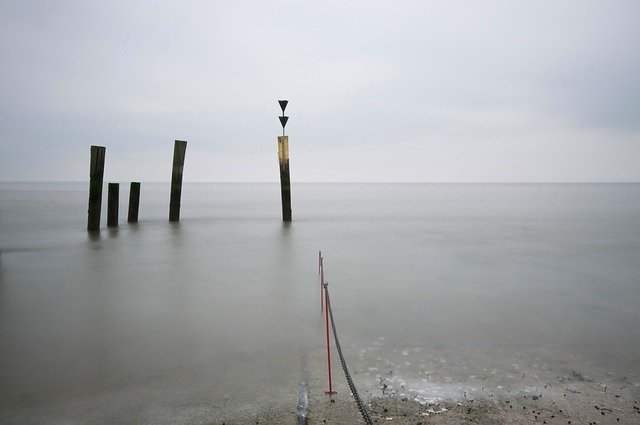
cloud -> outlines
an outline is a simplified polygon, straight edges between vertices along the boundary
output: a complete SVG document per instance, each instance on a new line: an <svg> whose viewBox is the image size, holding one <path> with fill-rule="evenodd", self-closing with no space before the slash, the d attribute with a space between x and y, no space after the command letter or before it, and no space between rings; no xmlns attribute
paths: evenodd
<svg viewBox="0 0 640 425"><path fill-rule="evenodd" d="M512 163L535 140L541 154L552 157L559 147L574 147L573 158L583 164L593 164L595 147L616 137L632 144L640 123L640 56L636 51L640 36L635 20L640 11L638 2L404 2L324 2L186 2L89 3L85 2L4 2L0 14L0 143L7 154L0 159L0 179L22 179L33 161L39 179L83 180L87 170L47 162L46 157L65 151L69 157L83 158L90 144L104 144L113 152L144 160L146 152L169 149L173 139L189 139L191 148L207 158L264 158L274 150L274 138L280 131L276 99L290 98L288 129L292 145L316 156L297 176L319 167L327 152L356 150L363 163L388 146L416 145L425 156L467 163L464 179L486 179L481 160L501 140L510 139ZM537 163L535 175L505 166L514 180L550 178L582 179L609 178L601 170L590 175L589 167L569 167L567 174ZM196 179L224 180L238 173L207 168L204 161L193 161ZM460 179L433 164L422 172L422 179ZM344 179L375 180L380 175L365 166ZM452 140L469 141L454 160L446 143ZM266 179L269 174L256 164L244 180ZM396 163L394 174L420 179L419 173L403 173L405 164ZM640 172L630 170L622 174L638 180ZM164 175L146 166L151 176ZM611 177L621 173L611 165ZM629 154L640 156L639 148Z"/></svg>

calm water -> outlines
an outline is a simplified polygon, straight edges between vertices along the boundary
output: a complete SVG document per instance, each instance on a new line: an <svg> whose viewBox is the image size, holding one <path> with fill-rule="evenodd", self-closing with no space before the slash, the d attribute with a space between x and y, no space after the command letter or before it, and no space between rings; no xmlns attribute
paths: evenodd
<svg viewBox="0 0 640 425"><path fill-rule="evenodd" d="M390 358L407 347L442 354L481 366L512 368L513 360L567 364L567 368L614 373L638 379L640 353L640 184L296 184L292 192L294 223L281 224L278 184L185 184L183 191L181 223L168 224L169 184L142 184L139 225L126 225L127 188L123 186L119 229L103 229L97 237L86 234L87 183L26 184L2 183L0 191L0 423L203 423L252 414L275 406L294 411L300 382L300 350L321 351L322 339L317 280L317 251L322 248L341 340L351 354L350 368L365 371L370 360L361 351L372 348ZM375 373L360 374L359 385L375 388Z"/></svg>

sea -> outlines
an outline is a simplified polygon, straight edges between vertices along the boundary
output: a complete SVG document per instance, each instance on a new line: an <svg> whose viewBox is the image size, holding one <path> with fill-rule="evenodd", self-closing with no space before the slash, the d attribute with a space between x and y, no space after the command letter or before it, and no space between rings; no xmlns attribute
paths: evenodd
<svg viewBox="0 0 640 425"><path fill-rule="evenodd" d="M294 416L301 391L322 397L327 384L325 317L322 308L318 261L321 250L334 320L349 369L365 398L380 396L386 391L418 391L424 400L468 398L475 390L509 391L529 385L565 385L563 379L624 380L637 386L640 377L640 183L293 183L292 188L293 222L282 223L279 183L184 183L180 223L168 222L170 183L142 183L138 224L127 224L128 182L120 182L119 227L106 228L106 186L103 195L102 230L87 233L88 183L0 183L0 424L111 424L216 423L249 420L274 409ZM344 376L332 341L334 385L344 392Z"/></svg>

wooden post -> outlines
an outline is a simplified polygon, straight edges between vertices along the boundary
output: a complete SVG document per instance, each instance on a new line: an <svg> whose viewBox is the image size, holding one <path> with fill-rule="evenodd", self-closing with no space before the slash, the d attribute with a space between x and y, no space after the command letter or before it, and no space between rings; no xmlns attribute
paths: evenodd
<svg viewBox="0 0 640 425"><path fill-rule="evenodd" d="M107 223L107 227L117 227L118 225L119 196L119 183L108 183L108 200Z"/></svg>
<svg viewBox="0 0 640 425"><path fill-rule="evenodd" d="M141 184L138 182L131 182L130 187L129 207L128 212L128 223L137 223L138 221L139 204L140 192L140 188Z"/></svg>
<svg viewBox="0 0 640 425"><path fill-rule="evenodd" d="M169 221L174 222L179 221L180 213L181 192L183 171L187 142L183 141L175 140L174 149L173 163L171 187L170 206Z"/></svg>
<svg viewBox="0 0 640 425"><path fill-rule="evenodd" d="M278 136L278 153L280 173L282 209L282 213L283 221L287 222L292 220L291 203L290 178L289 163L288 136Z"/></svg>
<svg viewBox="0 0 640 425"><path fill-rule="evenodd" d="M87 231L99 231L100 227L102 194L104 167L106 148L102 146L91 146L90 175L89 201L88 204L88 214Z"/></svg>

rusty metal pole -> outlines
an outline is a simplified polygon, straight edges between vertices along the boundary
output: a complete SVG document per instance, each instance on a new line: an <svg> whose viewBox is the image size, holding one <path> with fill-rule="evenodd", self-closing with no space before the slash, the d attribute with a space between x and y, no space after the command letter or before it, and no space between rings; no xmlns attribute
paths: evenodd
<svg viewBox="0 0 640 425"><path fill-rule="evenodd" d="M320 280L321 308L321 312L323 311L324 307L324 277L323 262L323 258L321 254L321 252L319 252L319 268Z"/></svg>
<svg viewBox="0 0 640 425"><path fill-rule="evenodd" d="M327 300L328 298L326 293L328 290L328 283L324 282L323 284L325 293L325 316L326 330L327 352L328 381L329 389L324 394L332 395L337 393L332 389L332 381L331 358L330 338L329 329L329 310Z"/></svg>

